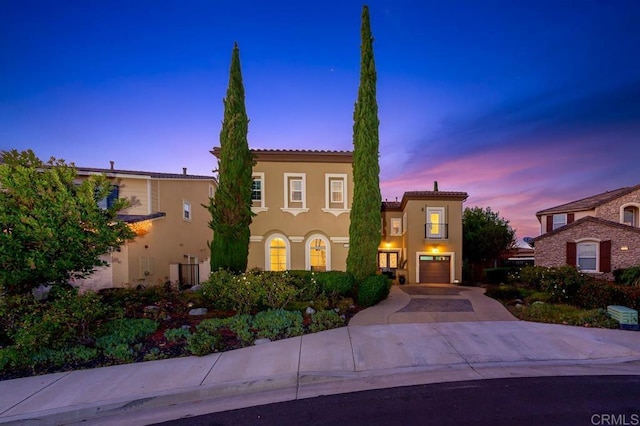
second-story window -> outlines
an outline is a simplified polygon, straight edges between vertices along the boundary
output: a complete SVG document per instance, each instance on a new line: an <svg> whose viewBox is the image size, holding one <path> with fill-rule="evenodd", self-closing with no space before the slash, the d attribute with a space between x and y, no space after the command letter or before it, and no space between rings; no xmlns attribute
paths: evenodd
<svg viewBox="0 0 640 426"><path fill-rule="evenodd" d="M252 206L252 212L257 213L263 211L267 211L265 204L265 176L264 172L255 172L252 176L252 190L251 194Z"/></svg>
<svg viewBox="0 0 640 426"><path fill-rule="evenodd" d="M183 219L189 221L191 220L191 205L189 201L185 200L183 200Z"/></svg>
<svg viewBox="0 0 640 426"><path fill-rule="evenodd" d="M402 219L400 218L391 218L390 220L391 228L390 235L393 236L398 236L402 235Z"/></svg>
<svg viewBox="0 0 640 426"><path fill-rule="evenodd" d="M309 211L306 204L306 174L302 173L284 173L284 205L282 210L293 214L294 216L300 213Z"/></svg>
<svg viewBox="0 0 640 426"><path fill-rule="evenodd" d="M331 173L327 173L325 176L325 205L323 211L335 214L336 216L340 214L348 212L347 189L347 174Z"/></svg>
<svg viewBox="0 0 640 426"><path fill-rule="evenodd" d="M426 211L425 238L430 239L444 239L448 238L447 231L447 227L445 215L445 207L428 207Z"/></svg>
<svg viewBox="0 0 640 426"><path fill-rule="evenodd" d="M558 228L567 224L567 214L554 214L553 217L553 224L552 229L554 230Z"/></svg>
<svg viewBox="0 0 640 426"><path fill-rule="evenodd" d="M103 209L107 209L111 207L112 207L115 202L119 197L119 186L117 185L112 185L111 190L108 196L98 201L98 206Z"/></svg>
<svg viewBox="0 0 640 426"><path fill-rule="evenodd" d="M303 201L303 183L302 179L290 179L290 202L298 203Z"/></svg>

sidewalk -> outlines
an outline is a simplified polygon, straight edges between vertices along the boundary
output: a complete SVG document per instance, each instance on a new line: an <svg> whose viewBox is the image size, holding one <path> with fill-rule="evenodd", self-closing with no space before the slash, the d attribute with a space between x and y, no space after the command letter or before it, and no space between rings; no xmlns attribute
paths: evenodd
<svg viewBox="0 0 640 426"><path fill-rule="evenodd" d="M373 309L377 311L382 324L364 325L351 324L346 327L203 357L191 357L115 366L4 381L0 381L0 423L33 424L70 424L81 421L85 424L146 424L230 409L337 393L441 382L508 377L575 375L640 375L640 335L630 331L595 329L513 321L387 323L395 317L390 304L401 310L409 304L396 287L389 299ZM369 309L364 318L374 318Z"/></svg>

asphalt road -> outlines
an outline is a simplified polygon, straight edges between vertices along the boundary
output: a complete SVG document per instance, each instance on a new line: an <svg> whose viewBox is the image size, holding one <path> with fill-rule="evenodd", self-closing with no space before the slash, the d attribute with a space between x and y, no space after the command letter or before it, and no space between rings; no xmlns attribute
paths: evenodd
<svg viewBox="0 0 640 426"><path fill-rule="evenodd" d="M170 426L195 425L437 425L556 425L635 426L640 425L640 376L581 376L577 377L546 377L501 379L459 382L414 386L327 396L286 402L216 413L161 423Z"/></svg>

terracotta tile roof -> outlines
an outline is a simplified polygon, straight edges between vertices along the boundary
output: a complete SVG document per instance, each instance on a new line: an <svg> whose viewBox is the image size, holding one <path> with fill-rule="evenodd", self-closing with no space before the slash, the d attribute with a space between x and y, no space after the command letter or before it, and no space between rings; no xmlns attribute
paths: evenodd
<svg viewBox="0 0 640 426"><path fill-rule="evenodd" d="M349 151L315 150L293 150L271 149L252 149L251 151L256 161L285 162L309 162L348 163L353 163L353 153ZM221 147L215 147L210 151L216 158L220 158Z"/></svg>
<svg viewBox="0 0 640 426"><path fill-rule="evenodd" d="M400 210L401 208L401 202L399 201L383 201L381 210L383 211L388 210Z"/></svg>
<svg viewBox="0 0 640 426"><path fill-rule="evenodd" d="M594 209L594 208L634 191L640 189L640 184L632 187L625 187L605 192L581 199L539 211L535 215L539 217L542 215L557 213L561 213L582 211Z"/></svg>
<svg viewBox="0 0 640 426"><path fill-rule="evenodd" d="M466 199L469 195L465 192L455 191L409 191L404 193L403 198L413 198L436 197L453 197L455 198L462 197Z"/></svg>
<svg viewBox="0 0 640 426"><path fill-rule="evenodd" d="M76 168L80 174L87 173L105 173L107 176L115 174L122 175L130 175L147 176L151 178L162 179L173 179L196 180L215 180L214 176L197 175L193 175L181 173L171 173L157 172L141 171L127 170L103 168L77 167Z"/></svg>
<svg viewBox="0 0 640 426"><path fill-rule="evenodd" d="M605 226L613 227L640 234L640 228L596 217L590 216L586 216L575 221L571 223L558 228L552 231L543 234L533 239L534 242L560 233L573 228L587 222L589 222L600 225Z"/></svg>
<svg viewBox="0 0 640 426"><path fill-rule="evenodd" d="M135 223L140 222L146 220L154 219L167 216L165 212L158 212L153 214L145 215L127 215L121 214L117 215L117 219L121 220L127 223Z"/></svg>

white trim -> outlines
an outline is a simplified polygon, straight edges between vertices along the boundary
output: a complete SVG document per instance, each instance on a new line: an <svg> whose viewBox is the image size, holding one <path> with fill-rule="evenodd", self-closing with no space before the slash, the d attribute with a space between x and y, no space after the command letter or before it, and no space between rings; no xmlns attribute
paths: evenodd
<svg viewBox="0 0 640 426"><path fill-rule="evenodd" d="M435 239L440 240L447 239L445 236L445 231L447 220L445 217L446 211L445 207L426 207L426 220L427 228L426 232L425 239ZM430 221L430 213L435 213L439 213L440 217L438 224L439 230L440 232L437 234L431 234L429 227Z"/></svg>
<svg viewBox="0 0 640 426"><path fill-rule="evenodd" d="M348 244L349 242L349 238L348 236L346 237L329 237L330 241L336 244Z"/></svg>
<svg viewBox="0 0 640 426"><path fill-rule="evenodd" d="M251 210L255 213L263 212L269 210L265 206L266 202L265 185L265 172L253 172L252 175L252 183L254 178L258 178L261 183L261 193L260 206L252 206ZM252 202L253 205L253 199Z"/></svg>
<svg viewBox="0 0 640 426"><path fill-rule="evenodd" d="M624 224L628 224L624 221L624 212L625 208L630 207L635 207L636 209L634 213L634 223L630 226L639 226L640 224L640 218L637 216L640 216L640 204L635 202L630 202L624 204L620 206L620 223Z"/></svg>
<svg viewBox="0 0 640 426"><path fill-rule="evenodd" d="M590 273L600 272L600 240L593 238L583 238L579 240L576 240L576 256L575 263L577 267L581 272ZM587 269L581 269L579 264L580 254L580 245L583 244L587 244L587 243L595 245L595 270Z"/></svg>
<svg viewBox="0 0 640 426"><path fill-rule="evenodd" d="M186 200L187 199L182 199L182 205L183 203L182 212L182 219L185 221L191 222L193 217L193 214L190 201ZM189 218L185 217L185 211L188 210L189 214ZM185 209L186 204L187 206L188 204L188 209Z"/></svg>
<svg viewBox="0 0 640 426"><path fill-rule="evenodd" d="M294 216L296 216L301 213L305 213L309 211L309 209L307 208L281 208L281 211L289 213L293 215Z"/></svg>
<svg viewBox="0 0 640 426"><path fill-rule="evenodd" d="M285 235L277 233L273 233L266 239L265 246L265 271L270 271L271 266L270 255L270 244L273 239L279 238L283 240L285 244L285 270L290 270L290 254L291 252L289 239Z"/></svg>
<svg viewBox="0 0 640 426"><path fill-rule="evenodd" d="M416 279L416 283L420 283L420 255L431 256L450 256L450 284L459 279L455 277L455 252L440 252L436 253L430 252L416 252L416 276L415 274Z"/></svg>
<svg viewBox="0 0 640 426"><path fill-rule="evenodd" d="M321 210L326 213L330 213L337 217L342 214L345 213L350 213L350 209L336 209L322 208Z"/></svg>
<svg viewBox="0 0 640 426"><path fill-rule="evenodd" d="M284 173L284 207L280 210L292 213L295 217L298 213L309 211L306 207L306 173ZM291 195L290 190L289 183L291 179L302 180L302 200L295 202L301 202L302 206L301 208L289 208L290 196Z"/></svg>
<svg viewBox="0 0 640 426"><path fill-rule="evenodd" d="M325 243L326 249L326 261L325 270L330 272L331 268L331 244L327 237L321 234L311 234L307 239L305 243L305 270L311 270L310 259L310 243L315 239L321 239Z"/></svg>
<svg viewBox="0 0 640 426"><path fill-rule="evenodd" d="M302 242L304 240L304 236L290 236L288 237L291 242L298 243Z"/></svg>
<svg viewBox="0 0 640 426"><path fill-rule="evenodd" d="M254 242L258 243L263 241L264 240L264 236L250 236L250 242Z"/></svg>
<svg viewBox="0 0 640 426"><path fill-rule="evenodd" d="M323 211L335 214L337 216L342 213L349 211L348 204L348 195L347 191L348 183L348 174L330 173L325 173L325 207ZM331 208L331 187L330 185L332 180L341 180L343 188L342 193L343 199L342 204L342 208ZM338 213L333 213L333 211L340 212Z"/></svg>
<svg viewBox="0 0 640 426"><path fill-rule="evenodd" d="M151 184L151 179L148 179L147 182L147 189L148 209L147 207L148 214L152 214L152 207Z"/></svg>

